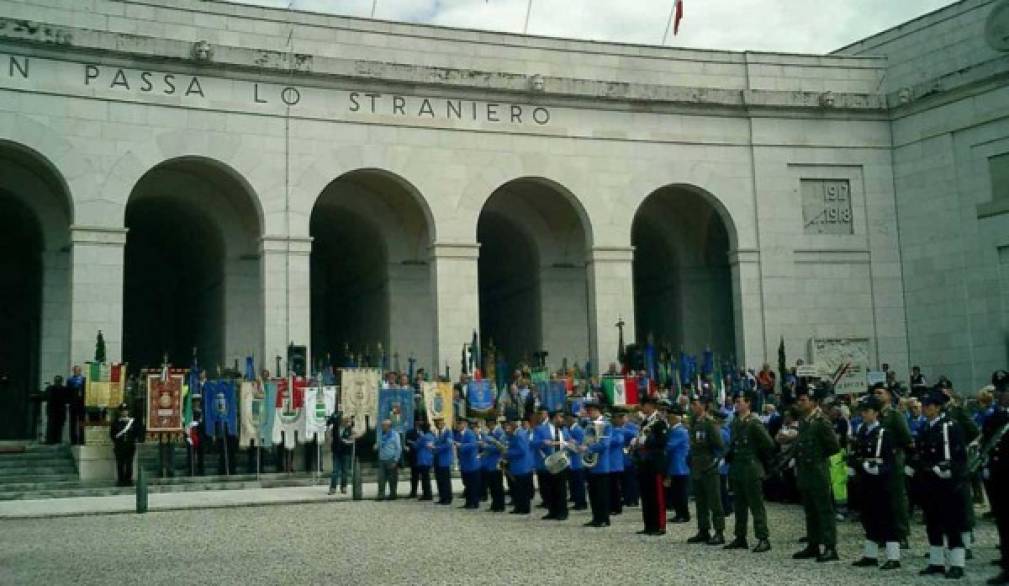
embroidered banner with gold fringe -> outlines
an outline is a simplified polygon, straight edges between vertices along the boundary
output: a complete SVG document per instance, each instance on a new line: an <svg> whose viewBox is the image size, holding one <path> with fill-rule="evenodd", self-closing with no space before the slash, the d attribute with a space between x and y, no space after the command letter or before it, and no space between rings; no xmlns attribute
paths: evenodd
<svg viewBox="0 0 1009 586"><path fill-rule="evenodd" d="M381 382L381 371L377 369L365 368L346 368L340 370L341 384L341 402L340 409L346 417L354 417L358 429L363 429L360 425L364 424L368 427L375 427L378 414L378 393Z"/></svg>
<svg viewBox="0 0 1009 586"><path fill-rule="evenodd" d="M435 417L443 417L446 425L450 430L454 425L453 396L453 385L448 382L423 382L422 387L426 413L429 423L433 426Z"/></svg>
<svg viewBox="0 0 1009 586"><path fill-rule="evenodd" d="M183 429L182 412L182 388L185 377L185 369L170 371L164 380L160 373L146 373L147 403L147 430L148 434L167 433L181 433Z"/></svg>

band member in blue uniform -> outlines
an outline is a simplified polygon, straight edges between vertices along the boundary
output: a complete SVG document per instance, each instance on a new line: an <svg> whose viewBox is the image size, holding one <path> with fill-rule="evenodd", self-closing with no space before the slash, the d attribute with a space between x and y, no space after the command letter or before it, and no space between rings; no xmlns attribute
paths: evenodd
<svg viewBox="0 0 1009 586"><path fill-rule="evenodd" d="M587 509L586 494L586 476L579 447L584 443L585 434L584 430L578 422L574 415L569 413L566 418L567 427L569 432L573 448L570 458L571 463L569 472L568 483L572 504L572 510L578 511Z"/></svg>
<svg viewBox="0 0 1009 586"><path fill-rule="evenodd" d="M967 488L966 475L966 453L962 432L957 424L950 420L942 410L948 399L940 388L935 388L922 400L924 416L929 420L916 446L917 459L913 480L921 484L922 502L929 545L929 564L919 575L945 574L947 578L956 579L964 577L965 551L962 535L966 522L964 507L960 506L964 501L964 492ZM944 539L949 556L949 568L945 568Z"/></svg>
<svg viewBox="0 0 1009 586"><path fill-rule="evenodd" d="M491 503L489 511L494 512L501 512L505 511L503 479L499 464L503 455L501 447L506 444L506 433L495 417L487 417L487 428L480 434L480 460L482 485L486 486L489 492Z"/></svg>
<svg viewBox="0 0 1009 586"><path fill-rule="evenodd" d="M548 427L550 419L549 412L546 408L542 407L536 411L536 417L531 421L530 434L530 447L534 456L536 480L540 493L541 502L540 506L549 510L552 496L550 492L551 486L550 479L545 464L545 458L552 453L552 448L548 445L551 440ZM550 516L548 512L544 519Z"/></svg>
<svg viewBox="0 0 1009 586"><path fill-rule="evenodd" d="M887 495L887 488L892 481L892 475L903 475L903 471L895 467L895 447L890 435L878 421L882 406L879 399L872 395L868 395L861 400L858 406L862 416L862 423L856 435L849 463L848 475L856 477L862 508L860 518L866 534L863 557L851 565L858 567L877 567L881 544L885 547L886 561L881 567L884 571L900 568L900 545L896 518L892 506L892 500Z"/></svg>
<svg viewBox="0 0 1009 586"><path fill-rule="evenodd" d="M690 521L689 502L688 493L689 489L690 469L688 465L688 457L690 453L690 433L681 421L685 413L679 405L671 405L668 411L668 422L669 426L665 448L666 463L664 484L667 492L667 500L671 501L671 506L676 515L669 522L676 523L686 523Z"/></svg>
<svg viewBox="0 0 1009 586"><path fill-rule="evenodd" d="M523 428L521 419L516 419L507 423L506 428L508 447L505 456L509 475L513 478L512 487L512 502L513 508L510 514L528 515L530 513L532 486L533 458L530 447L528 432Z"/></svg>
<svg viewBox="0 0 1009 586"><path fill-rule="evenodd" d="M481 470L478 455L478 445L476 435L469 425L470 421L459 419L456 437L460 471L464 487L465 504L459 508L470 509L478 509L480 498L480 476ZM473 418L473 422L478 421Z"/></svg>
<svg viewBox="0 0 1009 586"><path fill-rule="evenodd" d="M635 422L633 412L631 416L626 417L621 431L623 436L624 452L623 464L624 468L621 481L621 494L623 507L637 507L640 503L640 491L637 465L632 456L631 443L639 435L639 425Z"/></svg>
<svg viewBox="0 0 1009 586"><path fill-rule="evenodd" d="M611 500L609 492L610 486L609 454L612 437L612 425L603 418L599 403L591 400L585 403L589 418L586 429L586 438L582 448L583 462L586 454L592 455L596 460L596 464L590 468L588 474L589 502L592 512L592 520L584 525L591 527L606 527L610 525L610 514Z"/></svg>
<svg viewBox="0 0 1009 586"><path fill-rule="evenodd" d="M567 496L568 468L565 468L553 474L548 470L549 495L548 512L544 519L562 521L568 518ZM564 426L564 416L562 411L556 411L551 414L551 419L548 425L549 443L551 454L561 450L569 451L570 434Z"/></svg>
<svg viewBox="0 0 1009 586"><path fill-rule="evenodd" d="M631 444L638 473L638 482L641 493L641 506L644 528L637 533L645 535L665 535L666 516L663 479L666 468L665 461L666 440L668 425L657 409L658 403L654 397L647 397L642 400L641 411L644 418L640 432Z"/></svg>
<svg viewBox="0 0 1009 586"><path fill-rule="evenodd" d="M425 421L417 424L418 433L413 447L414 451L417 473L420 485L420 496L418 500L423 501L429 501L433 499L432 494L431 477L430 472L434 462L434 446L435 438L430 428L430 425Z"/></svg>
<svg viewBox="0 0 1009 586"><path fill-rule="evenodd" d="M620 407L614 407L612 415L611 435L608 455L609 461L610 493L610 515L620 515L623 511L623 499L622 482L623 484L625 439L626 431L623 426L626 422L626 416Z"/></svg>
<svg viewBox="0 0 1009 586"><path fill-rule="evenodd" d="M452 502L452 490L450 473L454 456L454 440L452 430L448 429L442 417L436 415L433 419L436 428L434 446L434 460L436 484L439 498L436 504L449 506Z"/></svg>
<svg viewBox="0 0 1009 586"><path fill-rule="evenodd" d="M69 406L69 437L71 445L78 445L83 444L84 438L85 396L85 380L80 366L74 365L72 371L72 375L66 380L66 395Z"/></svg>

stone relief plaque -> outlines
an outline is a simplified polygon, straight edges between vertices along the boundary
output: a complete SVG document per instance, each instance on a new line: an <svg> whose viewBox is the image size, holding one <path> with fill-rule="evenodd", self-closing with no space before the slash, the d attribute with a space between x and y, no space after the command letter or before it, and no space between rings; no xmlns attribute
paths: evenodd
<svg viewBox="0 0 1009 586"><path fill-rule="evenodd" d="M850 185L848 180L816 179L801 179L801 188L804 234L853 234L853 229Z"/></svg>
<svg viewBox="0 0 1009 586"><path fill-rule="evenodd" d="M821 376L833 380L835 387L835 393L840 394L862 393L866 390L867 380L866 376L870 353L870 344L867 338L815 338L810 340L810 352L812 361L820 370Z"/></svg>

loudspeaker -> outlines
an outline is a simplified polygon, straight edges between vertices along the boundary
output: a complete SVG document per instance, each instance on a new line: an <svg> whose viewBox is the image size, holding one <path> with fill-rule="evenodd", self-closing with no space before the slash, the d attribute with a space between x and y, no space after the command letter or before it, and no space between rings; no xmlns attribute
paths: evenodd
<svg viewBox="0 0 1009 586"><path fill-rule="evenodd" d="M287 360L288 362L288 369L297 376L306 377L307 359L307 347L304 345L297 345L291 344L288 348Z"/></svg>

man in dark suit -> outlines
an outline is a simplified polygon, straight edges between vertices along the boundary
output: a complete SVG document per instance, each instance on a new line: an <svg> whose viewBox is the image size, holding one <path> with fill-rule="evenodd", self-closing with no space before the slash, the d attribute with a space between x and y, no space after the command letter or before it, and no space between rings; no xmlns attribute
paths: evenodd
<svg viewBox="0 0 1009 586"><path fill-rule="evenodd" d="M668 424L658 411L658 401L653 397L647 397L642 400L641 409L643 420L639 435L631 443L638 474L644 529L637 533L645 535L665 535L666 515L664 497L663 476L665 469L665 454Z"/></svg>

